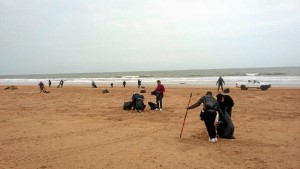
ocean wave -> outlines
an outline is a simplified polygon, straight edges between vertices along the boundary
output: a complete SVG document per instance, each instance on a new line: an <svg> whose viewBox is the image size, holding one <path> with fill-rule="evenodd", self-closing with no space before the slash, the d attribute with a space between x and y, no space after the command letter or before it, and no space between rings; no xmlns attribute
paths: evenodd
<svg viewBox="0 0 300 169"><path fill-rule="evenodd" d="M289 75L286 73L262 73L259 75L266 76L278 76Z"/></svg>
<svg viewBox="0 0 300 169"><path fill-rule="evenodd" d="M189 84L196 85L207 84L211 84L215 85L218 78L218 76L209 76L205 77L164 77L156 78L158 77L152 77L142 78L142 84L151 84L156 85L157 78L161 80L163 84ZM263 82L268 82L272 84L299 84L300 87L300 76L223 76L224 82L225 80L226 85L231 85L237 82L241 82L246 81L251 79L256 80ZM121 84L125 80L128 84L132 84L137 85L137 76L124 76L121 78L114 78L116 77L110 78L63 78L66 84L90 84L93 80L98 84L108 84L112 83L117 84ZM41 81L47 84L49 79L43 78L40 79L36 78L34 79L0 79L0 84L37 84ZM62 78L50 79L54 84L59 82Z"/></svg>
<svg viewBox="0 0 300 169"><path fill-rule="evenodd" d="M136 78L135 79L140 77L138 76L123 76L121 77L127 79L125 78L130 79Z"/></svg>
<svg viewBox="0 0 300 169"><path fill-rule="evenodd" d="M153 77L155 76L149 75L141 75L138 77L143 78L148 78Z"/></svg>

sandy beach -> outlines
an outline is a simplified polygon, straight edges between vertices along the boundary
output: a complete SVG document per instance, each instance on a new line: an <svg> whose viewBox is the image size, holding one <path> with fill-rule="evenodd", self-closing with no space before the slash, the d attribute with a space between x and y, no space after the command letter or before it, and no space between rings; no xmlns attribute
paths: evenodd
<svg viewBox="0 0 300 169"><path fill-rule="evenodd" d="M151 110L148 105L143 113L122 110L123 103L130 100L132 93L139 91L136 86L120 87L111 88L100 86L96 89L86 86L66 86L62 88L50 88L50 93L40 93L37 85L35 86L17 86L19 90L2 90L7 86L0 86L0 126L1 130L0 139L0 168L7 169L43 169L47 168L68 169L121 168L205 168L209 169L214 168L279 168L295 169L300 168L299 156L300 152L299 132L300 116L300 88L284 87L272 88L266 91L251 89L244 91L232 87L230 94L235 102L232 114L232 119L235 126L235 140L220 139L215 143L208 142L208 135L203 121L199 120L199 112L203 106L190 110L189 109L181 140L179 137L189 98L190 93L194 93L190 103L194 103L210 89L215 97L217 91L215 86L207 87L197 87L180 85L166 86L163 112ZM155 102L155 98L150 93L156 86L146 86L145 103L149 101ZM108 89L110 93L104 94L100 93L102 89Z"/></svg>

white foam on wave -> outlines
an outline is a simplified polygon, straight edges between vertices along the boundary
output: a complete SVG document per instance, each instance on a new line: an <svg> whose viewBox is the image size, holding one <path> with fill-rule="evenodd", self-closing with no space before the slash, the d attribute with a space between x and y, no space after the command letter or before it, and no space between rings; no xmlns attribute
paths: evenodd
<svg viewBox="0 0 300 169"><path fill-rule="evenodd" d="M66 84L90 84L93 80L98 84L108 84L112 83L117 84L121 84L125 80L129 85L131 84L136 85L138 79L142 80L142 84L155 84L158 79L162 81L163 84L177 84L200 85L215 85L217 81L218 77L217 76L201 77L148 77L140 78L137 76L130 76L128 77L124 76L120 78L113 78L115 77L107 78L63 78ZM223 76L224 82L225 80L225 85L235 85L236 82L243 82L249 80L257 80L261 82L265 82L270 83L273 85L296 85L300 86L300 76ZM44 79L0 79L0 84L4 84L37 85L41 81L48 85L48 79L42 78ZM58 84L61 78L57 78L55 79L50 79L53 85Z"/></svg>

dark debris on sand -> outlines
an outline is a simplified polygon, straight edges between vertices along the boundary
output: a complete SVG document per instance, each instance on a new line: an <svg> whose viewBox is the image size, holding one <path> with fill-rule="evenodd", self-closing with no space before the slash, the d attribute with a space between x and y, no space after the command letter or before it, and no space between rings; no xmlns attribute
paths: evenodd
<svg viewBox="0 0 300 169"><path fill-rule="evenodd" d="M3 89L5 90L17 90L18 88L14 86L9 86L5 88Z"/></svg>

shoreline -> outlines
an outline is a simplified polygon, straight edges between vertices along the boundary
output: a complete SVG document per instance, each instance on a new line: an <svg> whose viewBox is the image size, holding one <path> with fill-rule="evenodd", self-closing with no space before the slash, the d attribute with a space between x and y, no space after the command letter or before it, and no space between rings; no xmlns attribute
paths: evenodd
<svg viewBox="0 0 300 169"><path fill-rule="evenodd" d="M191 84L162 84L166 87L179 88L217 88L217 86L215 85L203 84L199 85ZM299 85L289 84L282 84L280 85L272 85L270 89L269 90L273 88L300 88L300 86ZM35 84L0 84L1 87L13 86L17 86L22 87L22 86L27 87L37 86L38 88L38 82L35 86ZM66 84L68 85L64 85L64 87L84 87L84 88L88 87L92 88L91 84ZM156 84L146 84L144 85L140 85L148 88L151 87L155 88L156 86ZM232 89L233 88L238 88L234 85L226 85L222 87L225 88L223 89L228 88ZM102 84L96 86L99 88L111 88L111 86L109 85L100 85ZM127 84L126 87L135 88L137 88L137 85L129 84ZM114 88L122 88L124 87L120 84L116 85L114 85ZM47 84L45 84L45 86L47 89L49 88ZM52 88L56 88L56 85L52 85Z"/></svg>

